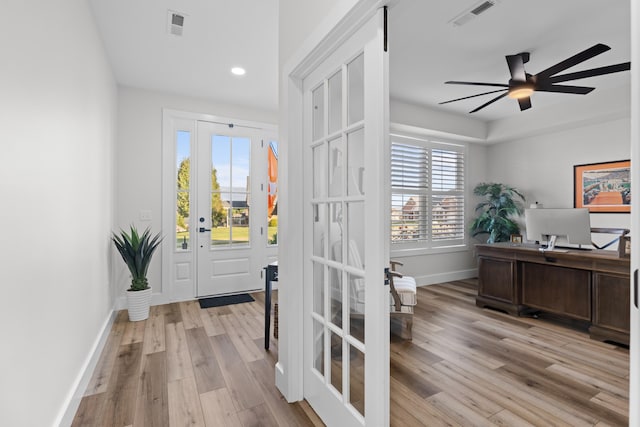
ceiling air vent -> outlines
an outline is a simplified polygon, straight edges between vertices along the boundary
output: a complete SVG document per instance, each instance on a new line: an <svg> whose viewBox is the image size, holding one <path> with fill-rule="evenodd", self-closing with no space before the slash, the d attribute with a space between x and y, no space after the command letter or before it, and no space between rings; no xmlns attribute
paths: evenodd
<svg viewBox="0 0 640 427"><path fill-rule="evenodd" d="M465 24L474 18L485 12L489 9L497 4L499 0L484 0L480 2L473 5L448 22L455 27L461 26Z"/></svg>
<svg viewBox="0 0 640 427"><path fill-rule="evenodd" d="M182 36L184 23L185 15L172 11L168 11L168 30L171 35Z"/></svg>

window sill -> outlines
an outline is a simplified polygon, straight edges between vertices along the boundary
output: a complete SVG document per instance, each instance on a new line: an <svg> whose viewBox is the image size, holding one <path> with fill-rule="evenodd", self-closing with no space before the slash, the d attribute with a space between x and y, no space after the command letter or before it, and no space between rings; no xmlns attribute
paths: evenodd
<svg viewBox="0 0 640 427"><path fill-rule="evenodd" d="M471 251L472 247L467 244L461 244L463 245L448 246L429 248L420 247L410 248L394 248L392 244L390 254L391 252L391 257L406 257L411 256L432 255L452 253L463 252Z"/></svg>

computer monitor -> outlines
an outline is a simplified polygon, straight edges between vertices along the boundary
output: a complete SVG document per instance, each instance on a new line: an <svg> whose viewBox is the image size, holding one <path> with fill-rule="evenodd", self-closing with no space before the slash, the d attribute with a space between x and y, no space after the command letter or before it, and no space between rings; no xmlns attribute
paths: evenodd
<svg viewBox="0 0 640 427"><path fill-rule="evenodd" d="M580 245L591 245L591 229L589 212L587 208L579 208L575 209L569 208L545 208L543 209L525 209L525 220L527 240L531 241L546 242L549 250L559 244Z"/></svg>

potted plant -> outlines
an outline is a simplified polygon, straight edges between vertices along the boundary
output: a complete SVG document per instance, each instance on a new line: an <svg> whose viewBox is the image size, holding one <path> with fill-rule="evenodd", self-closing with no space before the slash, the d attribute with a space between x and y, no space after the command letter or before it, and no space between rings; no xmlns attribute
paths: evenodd
<svg viewBox="0 0 640 427"><path fill-rule="evenodd" d="M501 183L480 183L474 189L474 195L485 197L475 208L476 212L481 211L480 216L473 221L470 228L471 232L474 237L480 234L490 234L486 243L491 243L509 241L512 234L520 234L520 228L517 222L513 221L511 217L522 214L524 209L524 204L525 198L519 190Z"/></svg>
<svg viewBox="0 0 640 427"><path fill-rule="evenodd" d="M147 319L149 314L149 306L151 295L151 289L146 276L153 254L162 241L160 234L156 234L153 238L148 227L141 235L133 224L128 233L122 229L119 234L112 232L112 240L117 249L128 268L131 275L131 285L127 292L128 313L130 321L137 321Z"/></svg>

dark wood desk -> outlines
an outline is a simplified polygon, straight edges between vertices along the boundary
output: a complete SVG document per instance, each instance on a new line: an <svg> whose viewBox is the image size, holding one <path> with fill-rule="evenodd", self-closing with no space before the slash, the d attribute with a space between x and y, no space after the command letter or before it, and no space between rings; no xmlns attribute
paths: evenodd
<svg viewBox="0 0 640 427"><path fill-rule="evenodd" d="M278 265L277 260L276 262L269 264L264 268L265 272L265 341L264 347L268 350L270 341L269 337L270 333L270 323L271 305L272 283L274 281L278 281Z"/></svg>
<svg viewBox="0 0 640 427"><path fill-rule="evenodd" d="M630 306L630 258L620 258L617 252L600 250L586 251L579 250L540 252L537 245L504 243L475 245L478 258L478 294L475 304L481 307L493 307L515 315L538 311L558 315L588 326L590 335L594 339L612 341L625 344L629 344Z"/></svg>

